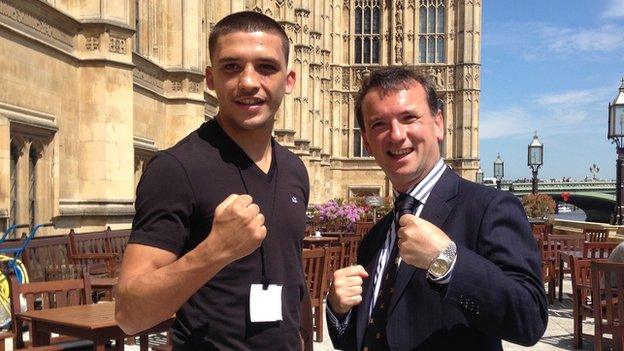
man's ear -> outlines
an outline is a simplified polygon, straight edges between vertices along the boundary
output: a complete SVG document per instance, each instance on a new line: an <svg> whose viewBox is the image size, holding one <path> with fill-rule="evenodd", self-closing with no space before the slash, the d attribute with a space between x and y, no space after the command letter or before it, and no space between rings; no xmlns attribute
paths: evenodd
<svg viewBox="0 0 624 351"><path fill-rule="evenodd" d="M440 143L443 141L445 133L444 122L443 115L441 110L438 110L436 114L434 116L434 123L435 133L436 137Z"/></svg>
<svg viewBox="0 0 624 351"><path fill-rule="evenodd" d="M214 78L212 72L212 68L208 66L207 65L205 73L206 75L206 85L210 90L214 90Z"/></svg>
<svg viewBox="0 0 624 351"><path fill-rule="evenodd" d="M293 70L289 70L287 74L286 80L285 93L286 94L290 94L294 89L295 84L296 80L296 74Z"/></svg>
<svg viewBox="0 0 624 351"><path fill-rule="evenodd" d="M366 132L365 130L362 130L360 134L363 142L363 144L368 154L368 155L373 156L371 151L369 143L367 139Z"/></svg>

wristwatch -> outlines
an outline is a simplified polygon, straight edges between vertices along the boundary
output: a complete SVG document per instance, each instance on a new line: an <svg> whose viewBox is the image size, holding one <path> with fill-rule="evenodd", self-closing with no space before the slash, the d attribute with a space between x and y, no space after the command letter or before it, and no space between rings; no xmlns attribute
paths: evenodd
<svg viewBox="0 0 624 351"><path fill-rule="evenodd" d="M438 279L445 276L449 271L456 257L457 251L456 245L452 240L447 247L437 258L433 260L428 270L428 274L433 280Z"/></svg>

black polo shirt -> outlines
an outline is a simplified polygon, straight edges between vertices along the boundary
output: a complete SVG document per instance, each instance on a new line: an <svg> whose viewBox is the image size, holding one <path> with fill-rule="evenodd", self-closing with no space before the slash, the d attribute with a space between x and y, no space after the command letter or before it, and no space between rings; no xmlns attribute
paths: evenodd
<svg viewBox="0 0 624 351"><path fill-rule="evenodd" d="M282 284L282 309L283 321L278 323L250 323L249 318L249 285L261 282L261 257L259 249L225 267L185 302L177 313L177 319L172 328L174 350L290 350L299 348L300 302L306 288L301 263L301 248L305 223L305 213L309 197L309 182L307 172L301 160L273 140L273 157L269 172L265 174L255 164L222 129L215 120L206 123L170 149L157 153L146 169L137 188L136 209L130 243L154 246L182 256L203 241L210 231L216 206L232 193L239 194L249 193L266 218L267 236L263 242L267 274L273 284Z"/></svg>

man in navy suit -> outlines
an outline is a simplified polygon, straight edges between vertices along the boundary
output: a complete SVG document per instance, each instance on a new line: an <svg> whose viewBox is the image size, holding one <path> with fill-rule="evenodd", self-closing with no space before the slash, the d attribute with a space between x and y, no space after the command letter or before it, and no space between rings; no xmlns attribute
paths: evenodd
<svg viewBox="0 0 624 351"><path fill-rule="evenodd" d="M333 344L338 349L372 351L395 350L502 350L501 339L524 345L533 345L540 339L546 328L548 312L546 296L541 279L539 254L525 214L519 201L512 195L462 179L446 166L441 158L440 147L445 131L441 108L433 85L427 77L402 67L388 67L374 72L363 84L356 101L356 112L365 146L391 181L396 198L395 209L376 224L363 239L358 255L358 265L336 271L328 297L328 325Z"/></svg>

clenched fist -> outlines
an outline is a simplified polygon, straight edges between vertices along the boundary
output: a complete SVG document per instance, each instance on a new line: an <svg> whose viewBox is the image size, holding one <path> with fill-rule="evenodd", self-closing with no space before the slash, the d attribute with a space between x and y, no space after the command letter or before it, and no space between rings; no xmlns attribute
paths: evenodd
<svg viewBox="0 0 624 351"><path fill-rule="evenodd" d="M451 240L443 231L431 223L423 219L410 214L402 215L399 221L400 228L397 233L399 252L401 259L408 264L423 269L429 269L431 264L449 244Z"/></svg>
<svg viewBox="0 0 624 351"><path fill-rule="evenodd" d="M258 248L266 236L267 230L264 225L265 219L264 215L260 211L259 206L254 203L252 197L248 195L242 195L232 194L216 207L215 212L214 219L211 232L202 244L209 245L213 245L218 248L213 251L220 253L229 263L248 255Z"/></svg>
<svg viewBox="0 0 624 351"><path fill-rule="evenodd" d="M351 308L360 304L362 300L363 284L363 279L366 279L369 275L361 265L357 265L337 270L334 272L332 285L331 285L327 299L333 311L340 315L343 315L349 312Z"/></svg>

